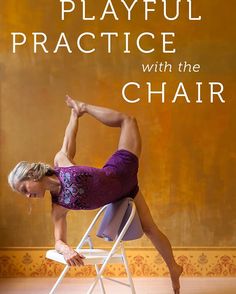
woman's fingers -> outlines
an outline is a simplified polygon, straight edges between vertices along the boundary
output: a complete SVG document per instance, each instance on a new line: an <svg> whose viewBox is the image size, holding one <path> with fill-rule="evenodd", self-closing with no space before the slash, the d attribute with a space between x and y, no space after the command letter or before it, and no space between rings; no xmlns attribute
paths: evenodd
<svg viewBox="0 0 236 294"><path fill-rule="evenodd" d="M70 266L84 266L84 263L82 259L78 254L77 256L75 256L69 259L67 262Z"/></svg>
<svg viewBox="0 0 236 294"><path fill-rule="evenodd" d="M83 259L85 259L85 256L84 256L73 250L71 250L65 254L64 257L66 261L69 266L83 266L84 264Z"/></svg>
<svg viewBox="0 0 236 294"><path fill-rule="evenodd" d="M80 260L78 258L74 258L73 261L76 267L77 266L81 266L82 265Z"/></svg>
<svg viewBox="0 0 236 294"><path fill-rule="evenodd" d="M67 264L70 266L80 266L79 262L73 258L74 259L71 259L67 260Z"/></svg>
<svg viewBox="0 0 236 294"><path fill-rule="evenodd" d="M75 261L74 263L73 259L69 259L67 262L69 266L76 266Z"/></svg>
<svg viewBox="0 0 236 294"><path fill-rule="evenodd" d="M77 260L79 261L80 265L84 266L84 264L83 260L79 257Z"/></svg>

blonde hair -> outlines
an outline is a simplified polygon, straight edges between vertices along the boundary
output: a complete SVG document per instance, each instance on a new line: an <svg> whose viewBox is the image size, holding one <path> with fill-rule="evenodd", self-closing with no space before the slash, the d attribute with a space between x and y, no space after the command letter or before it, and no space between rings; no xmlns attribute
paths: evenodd
<svg viewBox="0 0 236 294"><path fill-rule="evenodd" d="M30 163L26 161L23 161L18 163L10 173L8 177L8 182L13 191L17 191L16 186L16 184L22 181L32 179L38 181L41 179L45 176L49 176L54 174L54 170L53 169L50 165L44 163L38 162L40 163Z"/></svg>

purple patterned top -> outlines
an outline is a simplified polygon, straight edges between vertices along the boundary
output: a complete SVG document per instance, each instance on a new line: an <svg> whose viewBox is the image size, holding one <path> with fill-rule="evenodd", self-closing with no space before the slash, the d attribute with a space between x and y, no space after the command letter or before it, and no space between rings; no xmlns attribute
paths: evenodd
<svg viewBox="0 0 236 294"><path fill-rule="evenodd" d="M138 182L137 178L138 166L138 158L132 153L126 150L117 150L101 169L92 167L84 166L58 167L55 168L55 173L61 183L61 192L57 195L51 193L52 198L52 202L69 209L86 209L86 210L99 208L108 203L113 202L125 197L130 197L134 198L138 191Z"/></svg>

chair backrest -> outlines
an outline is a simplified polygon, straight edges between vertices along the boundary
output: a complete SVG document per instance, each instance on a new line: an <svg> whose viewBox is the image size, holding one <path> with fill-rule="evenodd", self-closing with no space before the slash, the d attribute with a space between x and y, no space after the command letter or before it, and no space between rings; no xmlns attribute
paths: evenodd
<svg viewBox="0 0 236 294"><path fill-rule="evenodd" d="M135 206L135 204L132 198L125 198L118 201L108 204L106 208L105 213L98 229L97 234L98 237L103 238L107 241L114 241L121 233L126 224L129 222L127 230L122 238L125 241L137 239L142 237L143 232L139 216Z"/></svg>

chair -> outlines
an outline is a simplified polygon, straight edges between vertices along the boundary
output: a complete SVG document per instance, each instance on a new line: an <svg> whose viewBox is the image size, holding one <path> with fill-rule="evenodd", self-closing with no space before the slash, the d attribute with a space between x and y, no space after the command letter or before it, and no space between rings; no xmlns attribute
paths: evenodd
<svg viewBox="0 0 236 294"><path fill-rule="evenodd" d="M94 265L97 273L96 277L87 292L87 294L91 294L99 281L102 294L106 293L103 281L105 279L130 287L132 294L134 294L135 290L131 274L129 270L127 258L124 247L123 240L128 240L140 238L143 234L141 225L134 202L132 198L126 198L116 202L108 204L101 208L96 215L75 250L86 257L83 260L85 265ZM108 263L117 263L124 264L128 280L128 284L115 279L109 278L102 275ZM90 233L101 216L105 212L97 234L98 237L102 237L107 241L113 241L113 247L109 250L95 249L91 238ZM60 276L54 285L49 294L53 294L70 267L64 259L63 255L54 250L47 250L46 257L48 258L66 265ZM90 248L88 249L81 249L87 242ZM116 226L116 231L114 234L114 226ZM110 227L110 233L109 230L109 225Z"/></svg>

